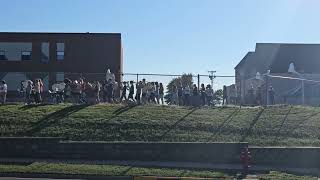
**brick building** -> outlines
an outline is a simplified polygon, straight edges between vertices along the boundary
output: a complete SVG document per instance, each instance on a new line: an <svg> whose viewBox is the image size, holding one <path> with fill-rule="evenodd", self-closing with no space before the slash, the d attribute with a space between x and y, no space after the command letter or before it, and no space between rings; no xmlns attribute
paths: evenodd
<svg viewBox="0 0 320 180"><path fill-rule="evenodd" d="M120 33L50 33L8 32L2 32L0 35L0 79L6 80L8 85L9 90L16 90L22 80L38 78L43 78L46 90L57 81L62 81L65 77L76 78L83 76L88 79L102 79L106 76L104 74L108 68L115 73L117 81L121 81L122 65L122 46Z"/></svg>

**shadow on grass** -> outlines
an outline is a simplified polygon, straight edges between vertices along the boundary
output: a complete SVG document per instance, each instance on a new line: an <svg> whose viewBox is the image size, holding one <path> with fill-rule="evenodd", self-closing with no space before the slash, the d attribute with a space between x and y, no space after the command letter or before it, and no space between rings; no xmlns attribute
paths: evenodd
<svg viewBox="0 0 320 180"><path fill-rule="evenodd" d="M282 130L283 126L287 120L290 113L293 107L294 106L290 106L289 110L288 111L283 119L279 128L275 134L275 137L273 141L271 142L274 143L277 141L279 134L280 136L280 131Z"/></svg>
<svg viewBox="0 0 320 180"><path fill-rule="evenodd" d="M213 138L220 134L224 126L231 122L231 121L235 115L237 115L240 111L241 109L240 108L235 110L220 124L215 132L216 133L211 134L213 135L209 137L209 141Z"/></svg>
<svg viewBox="0 0 320 180"><path fill-rule="evenodd" d="M121 107L116 110L113 112L114 116L117 116L133 108L137 106L138 105L127 105L122 107Z"/></svg>
<svg viewBox="0 0 320 180"><path fill-rule="evenodd" d="M182 122L190 115L198 109L199 108L194 107L190 109L192 110L190 111L185 115L177 121L165 132L158 138L158 141L160 141L164 139L166 135L170 133L178 124Z"/></svg>
<svg viewBox="0 0 320 180"><path fill-rule="evenodd" d="M244 142L247 137L251 134L253 128L261 116L265 109L266 108L262 108L257 114L250 124L249 128L247 130L242 137L241 136L240 142Z"/></svg>
<svg viewBox="0 0 320 180"><path fill-rule="evenodd" d="M21 107L17 108L20 110L27 110L33 108L44 106L50 105L48 104L44 104L46 103L42 104L33 104L25 105Z"/></svg>
<svg viewBox="0 0 320 180"><path fill-rule="evenodd" d="M303 124L310 119L318 115L319 113L320 115L320 112L316 112L314 113L313 113L309 116L303 119L302 120L297 122L293 128L287 128L287 132L286 130L285 132L284 134L290 135L289 134L294 132L296 130L300 128L302 124ZM277 137L274 138L276 139L272 142L275 144L279 139L280 141L281 135L280 137L280 132L277 133L279 133Z"/></svg>
<svg viewBox="0 0 320 180"><path fill-rule="evenodd" d="M57 111L47 115L35 123L33 124L32 128L25 133L25 135L30 136L34 135L36 133L41 131L41 130L54 124L59 120L69 115L87 107L91 105L87 104L84 104L82 105L77 105L69 106Z"/></svg>

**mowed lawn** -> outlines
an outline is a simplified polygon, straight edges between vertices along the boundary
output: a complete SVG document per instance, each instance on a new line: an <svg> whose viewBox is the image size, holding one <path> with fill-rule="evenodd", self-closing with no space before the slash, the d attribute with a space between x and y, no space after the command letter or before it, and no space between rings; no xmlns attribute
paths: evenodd
<svg viewBox="0 0 320 180"><path fill-rule="evenodd" d="M70 140L109 141L149 141L204 142L248 142L252 145L279 145L298 146L305 145L320 146L320 108L316 107L286 106L279 106L264 108L260 107L254 108L225 107L211 108L200 108L150 105L144 106L131 106L100 104L98 105L54 105L26 106L21 104L19 105L4 105L0 106L0 136L38 136L63 137Z"/></svg>

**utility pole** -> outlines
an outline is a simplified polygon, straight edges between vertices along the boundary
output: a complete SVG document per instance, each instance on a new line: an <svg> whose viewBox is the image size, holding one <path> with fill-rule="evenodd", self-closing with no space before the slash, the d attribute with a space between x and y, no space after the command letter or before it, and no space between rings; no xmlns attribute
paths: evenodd
<svg viewBox="0 0 320 180"><path fill-rule="evenodd" d="M214 72L215 73L217 72L212 70L210 71L208 71L210 80L211 80L211 88L213 88L213 82L215 78Z"/></svg>

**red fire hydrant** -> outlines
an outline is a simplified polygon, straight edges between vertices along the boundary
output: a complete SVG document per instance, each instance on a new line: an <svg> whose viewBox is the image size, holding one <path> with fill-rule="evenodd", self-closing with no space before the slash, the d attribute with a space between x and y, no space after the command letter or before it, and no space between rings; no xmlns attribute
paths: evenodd
<svg viewBox="0 0 320 180"><path fill-rule="evenodd" d="M247 175L249 171L250 166L249 163L249 162L251 158L251 154L249 150L248 146L246 146L241 153L241 159L243 167L243 175Z"/></svg>

